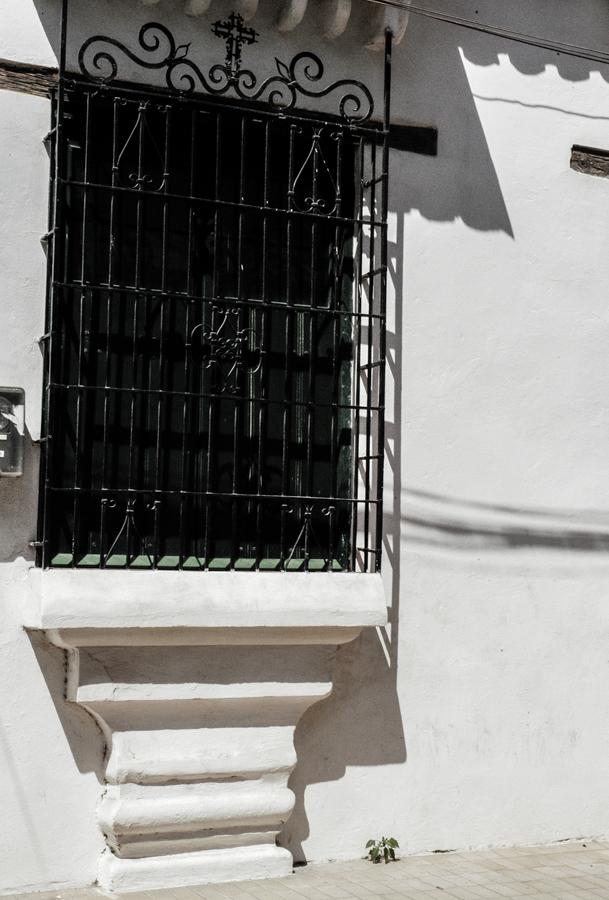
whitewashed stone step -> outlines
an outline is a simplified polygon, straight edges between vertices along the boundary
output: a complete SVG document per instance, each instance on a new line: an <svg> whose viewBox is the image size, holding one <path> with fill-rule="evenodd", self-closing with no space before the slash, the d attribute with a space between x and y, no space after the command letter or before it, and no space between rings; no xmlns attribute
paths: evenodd
<svg viewBox="0 0 609 900"><path fill-rule="evenodd" d="M260 729L242 728L205 728L170 732L166 729L142 732L115 732L112 737L111 750L107 763L106 779L109 784L127 783L156 784L170 781L184 782L234 778L255 778L270 772L290 772L297 762L293 742L294 726L268 726Z"/></svg>
<svg viewBox="0 0 609 900"><path fill-rule="evenodd" d="M167 887L286 876L292 871L292 857L288 850L266 844L250 846L167 855L137 859L120 859L108 851L101 856L98 880L106 889L118 892L138 891L158 888L161 884Z"/></svg>
<svg viewBox="0 0 609 900"><path fill-rule="evenodd" d="M229 783L212 783L158 786L110 786L106 792L99 807L98 820L105 834L121 835L187 832L238 827L245 831L255 826L267 826L281 824L291 812L294 801L293 793L287 789L287 776L275 776L269 778Z"/></svg>

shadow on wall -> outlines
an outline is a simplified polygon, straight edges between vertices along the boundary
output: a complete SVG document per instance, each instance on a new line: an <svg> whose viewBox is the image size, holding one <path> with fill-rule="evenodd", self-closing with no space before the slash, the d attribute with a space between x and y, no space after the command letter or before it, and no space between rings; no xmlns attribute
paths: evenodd
<svg viewBox="0 0 609 900"><path fill-rule="evenodd" d="M407 544L440 549L502 551L524 549L558 550L608 554L609 549L609 513L600 511L523 508L477 502L406 488L402 493L403 520Z"/></svg>
<svg viewBox="0 0 609 900"><path fill-rule="evenodd" d="M73 758L81 773L92 773L101 780L103 744L93 719L82 709L64 700L65 653L51 646L39 635L28 635L33 652L55 707L60 728L56 726L49 708L42 702L40 681L35 672L35 664L23 635L10 637L14 629L11 612L4 623L2 650L6 689L0 709L0 763L2 767L0 792L4 822L0 854L0 894L9 890L36 890L35 885L53 884L72 863L81 864L84 844L76 839L73 851L68 849L68 837L62 826L70 822L71 813L78 810L79 798L78 791L62 792L68 766L61 729L69 742ZM8 591L2 598L2 605L10 608L14 599ZM56 833L48 834L53 822L57 824Z"/></svg>
<svg viewBox="0 0 609 900"><path fill-rule="evenodd" d="M417 210L423 218L433 221L462 221L471 228L483 231L501 231L511 237L515 237L488 144L464 66L464 60L481 67L498 66L503 56L519 74L536 76L553 66L563 80L573 82L586 81L596 72L609 82L609 66L522 44L411 14L409 26L403 43L395 50L393 101L393 113L402 121L437 126L439 133L438 158L402 154L398 174L405 187L405 211ZM575 15L568 0L542 0L534 5L528 0L499 4L490 0L435 0L429 6L435 10L508 29L605 51L609 40L609 8L604 0L582 0ZM485 101L503 103L511 98L488 96ZM524 137L515 133L512 139L517 142ZM553 136L550 130L546 138L552 142ZM560 111L580 114L574 109Z"/></svg>
<svg viewBox="0 0 609 900"><path fill-rule="evenodd" d="M338 648L334 668L334 689L329 697L309 709L298 724L294 737L298 762L288 784L296 798L294 810L277 841L291 851L296 863L307 861L304 844L310 832L306 809L306 790L308 785L341 780L348 766L388 765L406 762L407 754L401 711L396 688L399 632L400 570L402 432L400 427L403 314L402 294L403 266L404 215L399 214L395 239L389 245L389 279L397 299L388 317L387 340L387 398L385 434L386 459L383 544L383 569L390 603L387 628L365 630L357 640Z"/></svg>
<svg viewBox="0 0 609 900"><path fill-rule="evenodd" d="M406 153L393 154L391 184L400 183L400 214L416 211L425 219L439 222L460 220L469 227L481 231L500 231L513 238L514 234L491 154L468 81L460 51L463 40L469 40L470 32L412 15L403 43L395 50L392 107L393 116L399 121L438 127L438 157L429 157Z"/></svg>
<svg viewBox="0 0 609 900"><path fill-rule="evenodd" d="M533 4L528 0L510 0L509 4L497 3L492 0L479 0L475 3L470 0L434 0L432 8L522 34L606 53L609 42L609 8L605 0L579 0L576 12L570 0L538 0ZM543 73L549 65L555 67L562 79L574 82L587 80L593 72L598 72L605 81L609 82L609 66L513 41L457 28L466 58L477 65L490 66L500 64L499 54L507 55L512 66L523 75L537 75Z"/></svg>
<svg viewBox="0 0 609 900"><path fill-rule="evenodd" d="M297 798L294 809L277 842L291 851L296 863L307 861L303 844L310 834L306 808L306 790L309 784L336 781L344 777L347 766L370 766L404 762L407 758L399 704L395 686L395 668L388 665L376 631L368 628L357 640L338 649L335 665L334 689L330 697L308 710L296 728L295 745L298 761L289 783Z"/></svg>
<svg viewBox="0 0 609 900"><path fill-rule="evenodd" d="M20 477L0 477L0 508L2 519L2 527L0 531L0 563L11 562L19 558L34 560L34 551L29 543L35 539L37 527L39 463L40 456L38 446L33 444L27 428L24 439L24 474Z"/></svg>
<svg viewBox="0 0 609 900"><path fill-rule="evenodd" d="M38 664L70 748L74 760L80 773L94 772L100 784L104 784L104 768L105 740L103 734L92 716L76 703L68 702L65 697L65 690L67 659L66 651L52 645L46 639L42 633L28 631L28 636Z"/></svg>

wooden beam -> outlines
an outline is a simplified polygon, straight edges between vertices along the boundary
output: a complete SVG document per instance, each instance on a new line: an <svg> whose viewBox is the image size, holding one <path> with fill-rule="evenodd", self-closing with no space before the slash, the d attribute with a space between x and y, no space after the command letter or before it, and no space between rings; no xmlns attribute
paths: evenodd
<svg viewBox="0 0 609 900"><path fill-rule="evenodd" d="M438 128L412 125L391 125L389 131L389 144L392 149L424 155L433 156L438 156Z"/></svg>
<svg viewBox="0 0 609 900"><path fill-rule="evenodd" d="M577 145L573 145L570 164L571 169L584 174L607 178L609 175L609 151L600 149Z"/></svg>
<svg viewBox="0 0 609 900"><path fill-rule="evenodd" d="M0 90L10 90L37 96L48 96L50 91L56 86L58 79L58 70L51 67L23 63L0 58Z"/></svg>

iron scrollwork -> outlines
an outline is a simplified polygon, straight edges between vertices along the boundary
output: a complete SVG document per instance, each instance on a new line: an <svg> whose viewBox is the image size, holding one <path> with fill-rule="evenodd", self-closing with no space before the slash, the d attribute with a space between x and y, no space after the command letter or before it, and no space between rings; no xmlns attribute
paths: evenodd
<svg viewBox="0 0 609 900"><path fill-rule="evenodd" d="M150 105L148 101L141 101L138 105L135 121L117 158L114 168L120 186L143 190L161 191L166 185L168 176L165 167L162 155L158 147L148 123L147 116ZM141 155L137 153L138 144L141 140L143 132L146 134L146 146L150 148L152 159L148 161L151 171L145 171L144 162ZM135 162L136 170L130 171L130 162ZM158 106L157 109L166 111L167 107ZM130 147L133 152L130 159Z"/></svg>
<svg viewBox="0 0 609 900"><path fill-rule="evenodd" d="M313 524L313 517L316 511L318 516L328 519L329 538L327 555L325 561L325 567L332 569L334 550L333 538L336 509L334 505L324 506L316 510L313 504L305 504L302 513L300 529L289 551L284 567L289 568L294 559L303 561L305 569L308 570L311 559L311 542L319 553L323 545L318 539ZM282 518L295 513L294 507L283 504L282 509Z"/></svg>
<svg viewBox="0 0 609 900"><path fill-rule="evenodd" d="M301 212L310 212L321 214L331 215L336 212L340 199L340 189L327 161L324 152L322 144L323 128L313 128L312 143L305 159L291 184L288 194L294 208ZM320 186L325 187L326 197L320 195ZM311 188L309 195L305 186L310 184ZM299 193L305 194L299 203ZM333 134L331 139L338 140L338 136Z"/></svg>
<svg viewBox="0 0 609 900"><path fill-rule="evenodd" d="M213 64L206 73L189 57L190 43L178 44L169 29L160 23L152 22L143 25L139 33L139 55L118 39L100 35L91 36L81 45L78 60L82 74L101 83L113 82L118 76L120 54L145 69L164 71L166 84L169 89L183 95L189 95L201 91L221 97L231 91L240 100L266 102L279 110L289 110L295 107L300 97L320 98L337 94L339 115L348 122L361 123L372 117L374 105L371 93L363 83L350 79L339 79L323 87L324 66L320 58L312 52L304 51L295 55L288 65L275 57L276 73L260 81L253 71L241 65L242 47L257 42L258 32L246 27L240 14L233 13L224 21L216 21L212 27L213 34L226 41L226 62Z"/></svg>
<svg viewBox="0 0 609 900"><path fill-rule="evenodd" d="M240 327L240 311L238 307L223 308L213 303L210 310L216 318L216 323L208 328L199 323L192 330L188 347L192 347L197 332L201 343L203 364L206 369L215 369L218 381L214 388L220 393L235 394L240 391L240 376L242 372L250 376L259 371L262 359L259 351L247 352L252 329Z"/></svg>
<svg viewBox="0 0 609 900"><path fill-rule="evenodd" d="M149 565L154 569L155 565L153 557L149 551L149 543L143 536L138 526L136 516L136 498L130 497L126 500L124 516L115 536L108 541L110 545L107 551L105 549L108 512L118 509L118 500L111 498L102 498L101 503L100 548L103 568L111 560L115 551L124 557L125 564L129 565L138 554L145 558ZM153 555L157 554L158 532L158 520L161 504L161 500L155 499L145 505L148 510L152 512L154 520L154 542Z"/></svg>

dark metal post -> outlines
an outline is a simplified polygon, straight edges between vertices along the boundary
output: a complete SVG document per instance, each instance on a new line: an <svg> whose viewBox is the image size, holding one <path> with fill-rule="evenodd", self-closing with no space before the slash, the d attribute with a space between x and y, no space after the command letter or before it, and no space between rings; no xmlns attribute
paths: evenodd
<svg viewBox="0 0 609 900"><path fill-rule="evenodd" d="M63 207L62 198L65 189L62 180L64 168L63 131L65 96L65 83L69 0L62 0L60 34L59 74L58 85L52 103L51 179L49 213L47 278L49 302L45 319L45 332L43 342L45 379L41 428L41 458L39 516L39 532L41 539L38 545L38 563L44 567L50 566L48 535L49 530L50 474L50 462L53 452L51 426L54 420L53 411L53 380L56 321L58 259L63 245L62 235L63 227Z"/></svg>
<svg viewBox="0 0 609 900"><path fill-rule="evenodd" d="M375 568L379 572L381 565L382 537L383 533L383 507L385 435L385 392L386 332L387 280L388 260L388 225L389 139L391 98L392 31L387 29L385 33L385 63L382 166L383 170L382 189L382 219L381 228L382 232L381 249L381 285L380 308L379 384L378 465L376 528L375 543L376 547ZM395 377L399 377L399 373L395 373Z"/></svg>

